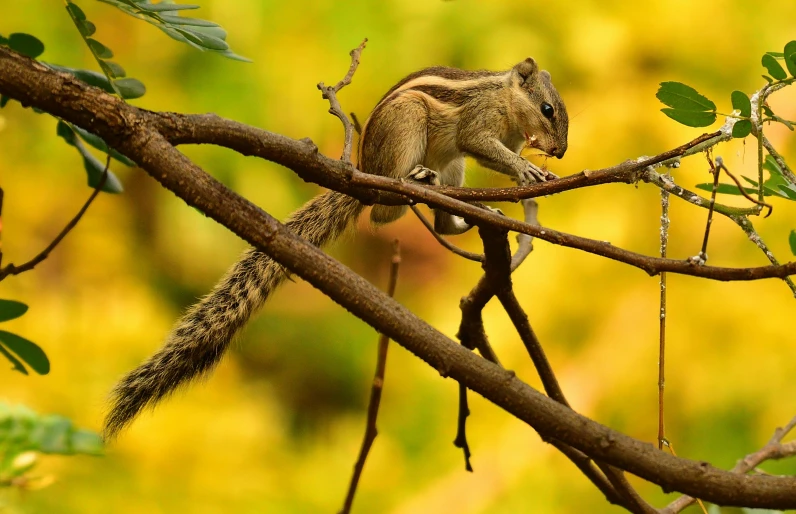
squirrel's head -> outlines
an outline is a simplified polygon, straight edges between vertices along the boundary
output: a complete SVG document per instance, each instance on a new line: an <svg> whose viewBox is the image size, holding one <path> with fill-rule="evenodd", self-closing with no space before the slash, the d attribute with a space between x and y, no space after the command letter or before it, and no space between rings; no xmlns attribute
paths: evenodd
<svg viewBox="0 0 796 514"><path fill-rule="evenodd" d="M551 81L551 76L547 71L539 70L535 60L529 57L513 67L511 71L511 84L514 91L512 106L517 119L515 120L520 130L524 131L526 140L529 145L557 158L562 158L567 149L568 117L565 105Z"/></svg>

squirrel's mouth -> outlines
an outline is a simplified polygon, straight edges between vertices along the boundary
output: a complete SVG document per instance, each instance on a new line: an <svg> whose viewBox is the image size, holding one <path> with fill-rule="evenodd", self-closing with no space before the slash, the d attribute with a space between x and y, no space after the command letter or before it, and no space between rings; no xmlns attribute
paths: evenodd
<svg viewBox="0 0 796 514"><path fill-rule="evenodd" d="M550 154L541 148L539 140L536 135L530 135L526 130L524 133L525 138L526 148L532 148L539 151L543 155L548 157L552 156Z"/></svg>

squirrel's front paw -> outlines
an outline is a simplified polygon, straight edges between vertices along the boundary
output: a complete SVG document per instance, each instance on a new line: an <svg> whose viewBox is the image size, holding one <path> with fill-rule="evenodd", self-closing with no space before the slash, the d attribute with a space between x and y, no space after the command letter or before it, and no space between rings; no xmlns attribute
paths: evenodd
<svg viewBox="0 0 796 514"><path fill-rule="evenodd" d="M526 167L518 178L517 180L518 184L522 186L538 182L544 182L558 177L546 170L540 168L528 161Z"/></svg>
<svg viewBox="0 0 796 514"><path fill-rule="evenodd" d="M417 165L407 176L408 179L417 182L432 185L440 185L439 173L421 165Z"/></svg>

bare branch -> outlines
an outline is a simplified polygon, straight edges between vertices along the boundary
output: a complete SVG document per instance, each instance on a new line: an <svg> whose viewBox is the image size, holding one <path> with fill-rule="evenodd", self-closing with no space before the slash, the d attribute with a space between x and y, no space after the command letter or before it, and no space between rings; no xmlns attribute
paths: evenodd
<svg viewBox="0 0 796 514"><path fill-rule="evenodd" d="M106 181L111 157L109 152L107 158L105 167L98 183L94 190L78 212L67 224L48 246L32 259L21 265L17 266L11 263L0 269L0 282L11 275L16 275L31 270L37 265L46 259L55 248L77 224L100 192Z"/></svg>
<svg viewBox="0 0 796 514"><path fill-rule="evenodd" d="M665 438L664 396L665 380L665 359L667 288L667 275L664 271L660 276L659 325L659 356L658 379L658 449L662 451ZM669 192L662 188L660 191L661 201L660 234L660 252L661 258L667 258L669 227L670 222L669 215Z"/></svg>
<svg viewBox="0 0 796 514"><path fill-rule="evenodd" d="M374 376L369 403L365 433L359 455L355 464L354 469L345 501L340 514L348 514L351 509L359 480L371 447L378 433L376 424L385 375L389 338L385 335L381 334L379 338L376 369ZM392 298L396 288L399 268L401 260L399 243L396 239L393 243L393 252L390 269L390 276L388 288L388 296Z"/></svg>
<svg viewBox="0 0 796 514"><path fill-rule="evenodd" d="M479 262L483 262L483 255L464 250L456 246L448 241L438 233L436 231L430 221L425 218L416 205L409 205L410 208L420 220L422 223L441 245L455 254L472 261Z"/></svg>
<svg viewBox="0 0 796 514"><path fill-rule="evenodd" d="M748 455L741 459L731 471L733 473L744 474L754 470L762 463L769 460L776 460L796 456L796 441L792 441L788 443L782 443L782 439L792 430L796 427L796 416L785 427L777 428L772 436L766 445L758 451ZM686 495L679 498L671 503L665 508L660 510L660 514L677 514L698 500L694 498Z"/></svg>
<svg viewBox="0 0 796 514"><path fill-rule="evenodd" d="M351 64L345 77L334 86L325 86L322 81L316 86L322 93L322 97L328 100L330 104L329 112L340 119L344 127L344 148L341 158L344 162L351 163L351 157L353 141L353 136L356 126L348 119L339 102L336 95L342 88L350 84L354 74L359 64L361 54L365 47L368 40L365 38L359 46L350 52L351 60Z"/></svg>

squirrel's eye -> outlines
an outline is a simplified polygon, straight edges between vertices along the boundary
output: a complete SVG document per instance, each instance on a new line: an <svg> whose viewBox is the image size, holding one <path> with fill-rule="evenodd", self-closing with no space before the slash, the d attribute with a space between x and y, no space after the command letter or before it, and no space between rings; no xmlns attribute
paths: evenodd
<svg viewBox="0 0 796 514"><path fill-rule="evenodd" d="M541 108L541 112L545 117L549 119L553 117L555 112L553 107L548 103L544 102L546 103L542 103Z"/></svg>

